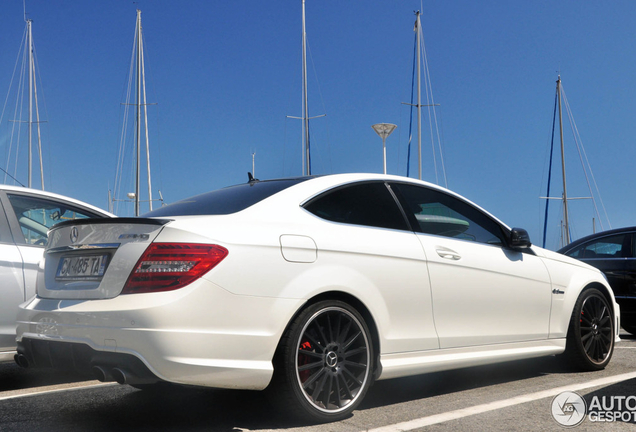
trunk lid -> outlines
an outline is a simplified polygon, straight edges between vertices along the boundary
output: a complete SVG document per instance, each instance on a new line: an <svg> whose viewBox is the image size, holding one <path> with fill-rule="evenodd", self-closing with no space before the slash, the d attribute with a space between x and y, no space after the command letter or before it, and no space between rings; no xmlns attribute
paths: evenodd
<svg viewBox="0 0 636 432"><path fill-rule="evenodd" d="M115 218L111 219L91 219L67 221L56 225L50 230L42 264L38 273L37 290L38 297L54 299L72 299L76 300L113 298L120 294L127 279L139 259L148 246L155 239L170 219L130 218Z"/></svg>

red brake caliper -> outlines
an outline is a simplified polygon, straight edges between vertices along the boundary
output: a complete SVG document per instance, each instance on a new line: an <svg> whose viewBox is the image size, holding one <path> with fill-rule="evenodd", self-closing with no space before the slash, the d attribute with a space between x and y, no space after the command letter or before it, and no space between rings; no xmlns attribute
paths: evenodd
<svg viewBox="0 0 636 432"><path fill-rule="evenodd" d="M310 363L310 357L304 354L300 353L298 357L298 366L306 365L306 364ZM299 375L302 383L304 382L309 378L310 374L310 370L299 371ZM298 349L309 351L312 349L311 345L309 341L303 341Z"/></svg>

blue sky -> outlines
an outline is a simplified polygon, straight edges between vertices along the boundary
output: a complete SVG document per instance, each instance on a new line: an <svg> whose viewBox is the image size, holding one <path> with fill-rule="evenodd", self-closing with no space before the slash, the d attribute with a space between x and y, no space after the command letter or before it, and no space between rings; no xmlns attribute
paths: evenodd
<svg viewBox="0 0 636 432"><path fill-rule="evenodd" d="M401 103L410 101L415 11L422 8L422 23L439 124L449 187L487 209L509 225L527 228L534 243L541 244L546 180L556 78L559 73L612 227L635 225L636 203L632 177L636 136L636 1L468 1L370 0L365 1L307 0L307 30L309 46L309 115L328 115L312 121L313 173L382 172L382 142L370 126L381 121L399 125L387 141L388 172L405 176L410 108ZM301 0L172 1L160 0L119 1L27 0L26 8L32 21L40 77L39 88L43 132L45 188L107 209L107 194L115 179L124 96L132 49L137 8L141 9L145 41L148 102L157 103L149 108L150 143L154 195L159 188L168 203L202 192L246 181L256 152L256 177L263 179L301 175L301 123L285 116L301 116ZM0 96L6 97L25 25L22 0L5 0L0 7ZM569 127L565 129L568 196L589 196ZM592 233L592 206L588 199L570 203L573 238ZM423 132L423 179L435 182L429 133ZM559 204L552 202L548 248L558 247ZM5 168L10 114L6 114L0 127L0 165ZM560 170L555 170L552 195L560 195ZM26 162L19 161L18 178L26 184Z"/></svg>

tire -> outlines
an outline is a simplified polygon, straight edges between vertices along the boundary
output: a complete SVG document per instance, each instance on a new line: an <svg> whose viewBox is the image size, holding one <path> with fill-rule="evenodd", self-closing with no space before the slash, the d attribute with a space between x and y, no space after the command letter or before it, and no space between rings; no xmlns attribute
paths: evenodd
<svg viewBox="0 0 636 432"><path fill-rule="evenodd" d="M593 371L604 369L611 359L614 348L614 316L606 298L598 289L590 288L583 291L578 298L573 310L567 335L565 355L573 366L578 370Z"/></svg>
<svg viewBox="0 0 636 432"><path fill-rule="evenodd" d="M270 401L280 410L299 419L323 422L337 421L348 417L363 399L373 380L373 362L374 356L371 336L363 317L351 306L341 301L328 300L316 303L307 307L292 321L281 341L275 357L273 379L267 390Z"/></svg>

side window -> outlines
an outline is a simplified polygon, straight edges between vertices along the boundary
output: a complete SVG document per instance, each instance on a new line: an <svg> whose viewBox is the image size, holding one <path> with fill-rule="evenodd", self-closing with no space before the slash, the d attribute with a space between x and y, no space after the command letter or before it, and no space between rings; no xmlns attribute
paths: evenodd
<svg viewBox="0 0 636 432"><path fill-rule="evenodd" d="M467 203L445 193L420 186L398 183L390 185L399 191L407 215L417 231L424 233L495 245L501 245L505 244L503 233L499 224L479 210Z"/></svg>
<svg viewBox="0 0 636 432"><path fill-rule="evenodd" d="M70 206L68 206L64 203L52 200L32 197L24 195L11 194L7 194L13 210L20 226L26 244L37 245L46 245L48 229L57 223L67 220L80 219L99 216Z"/></svg>
<svg viewBox="0 0 636 432"><path fill-rule="evenodd" d="M579 259L594 258L626 258L632 256L631 247L631 234L620 234L596 239L579 246L571 251L567 253L567 255Z"/></svg>
<svg viewBox="0 0 636 432"><path fill-rule="evenodd" d="M306 210L319 217L330 221L351 224L393 229L408 230L408 226L395 200L385 184L380 182L361 183L345 186L325 193L313 199L303 206Z"/></svg>

